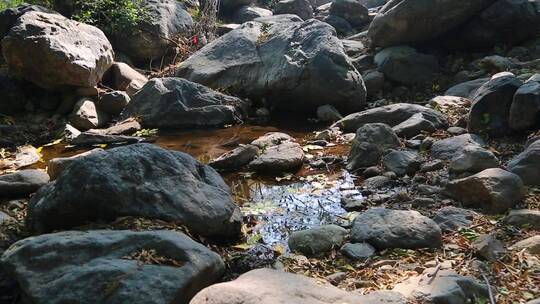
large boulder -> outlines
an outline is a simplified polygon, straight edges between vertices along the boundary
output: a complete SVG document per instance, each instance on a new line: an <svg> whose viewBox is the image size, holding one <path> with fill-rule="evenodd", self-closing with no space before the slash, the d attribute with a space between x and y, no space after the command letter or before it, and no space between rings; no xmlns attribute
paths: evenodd
<svg viewBox="0 0 540 304"><path fill-rule="evenodd" d="M332 27L323 22L315 20L302 21L298 17L290 15L278 15L265 18L259 18L252 22L246 23L214 41L197 52L181 64L178 71L178 76L218 89L265 102L270 108L302 112L315 112L318 107L327 104L333 105L344 114L360 110L365 106L366 92L363 80L352 64Z"/></svg>
<svg viewBox="0 0 540 304"><path fill-rule="evenodd" d="M82 225L88 221L97 220L107 221L124 216L139 216L177 222L183 224L191 231L198 234L210 236L220 235L233 236L239 232L241 221L240 209L232 202L230 190L216 171L210 167L201 164L185 153L170 151L148 144L136 144L104 151L99 151L74 160L58 177L55 181L42 188L29 202L28 217L29 226L36 231L43 232Z"/></svg>
<svg viewBox="0 0 540 304"><path fill-rule="evenodd" d="M493 136L504 135L510 133L509 119L510 111L514 95L522 84L521 80L511 73L500 73L493 76L490 81L481 86L476 92L472 100L473 102L469 114L469 123L468 128L470 133L485 133Z"/></svg>
<svg viewBox="0 0 540 304"><path fill-rule="evenodd" d="M118 31L109 34L112 38L115 48L137 61L145 61L160 58L168 53L172 47L176 47L174 40L180 36L188 34L193 25L193 21L185 6L182 2L175 0L143 0L144 8L147 17L137 25L132 27L127 30Z"/></svg>
<svg viewBox="0 0 540 304"><path fill-rule="evenodd" d="M518 175L498 168L491 168L466 178L449 181L446 187L446 191L448 195L462 203L463 205L482 209L486 212L491 213L501 213L514 206L522 200L525 192L523 183Z"/></svg>
<svg viewBox="0 0 540 304"><path fill-rule="evenodd" d="M508 170L513 173L518 175L523 181L526 185L540 185L540 141L536 141L531 144L521 153L513 158L508 164Z"/></svg>
<svg viewBox="0 0 540 304"><path fill-rule="evenodd" d="M48 174L40 170L34 169L28 169L2 175L0 175L0 197L10 197L25 196L35 192L40 188L48 183L50 179Z"/></svg>
<svg viewBox="0 0 540 304"><path fill-rule="evenodd" d="M422 114L423 118L432 123L435 128L442 128L446 127L448 123L445 115L435 110L419 105L404 103L398 103L385 106L374 108L360 112L351 114L345 117L334 124L333 127L338 127L345 132L355 132L362 126L369 123L384 123L392 127L394 127L408 120L416 114ZM411 136L413 135L407 132L407 135Z"/></svg>
<svg viewBox="0 0 540 304"><path fill-rule="evenodd" d="M386 78L399 83L411 86L414 85L423 85L431 83L439 72L439 67L438 60L436 56L418 53L415 49L407 46L397 46L386 48L376 54L374 60L377 66L378 70L384 74Z"/></svg>
<svg viewBox="0 0 540 304"><path fill-rule="evenodd" d="M439 226L432 220L416 211L409 211L395 210L380 208L373 208L355 217L351 231L351 242L356 243L361 243L366 242L378 249L395 248L415 249L420 248L436 248L442 246L442 235Z"/></svg>
<svg viewBox="0 0 540 304"><path fill-rule="evenodd" d="M537 127L540 123L540 83L535 81L528 81L517 90L513 98L513 101L510 108L509 119L509 124L512 129L518 131L525 131Z"/></svg>
<svg viewBox="0 0 540 304"><path fill-rule="evenodd" d="M495 1L496 0L452 0L430 1L406 0L391 0L382 8L370 26L368 34L374 44L378 46L389 46L412 43L423 42L433 39L458 26Z"/></svg>
<svg viewBox="0 0 540 304"><path fill-rule="evenodd" d="M243 116L243 101L237 98L220 93L202 85L184 79L172 78L155 78L147 82L141 90L137 92L122 113L122 118L139 117L142 126L150 128L174 128L218 126L240 122Z"/></svg>
<svg viewBox="0 0 540 304"><path fill-rule="evenodd" d="M357 130L356 135L352 143L351 149L348 158L347 169L352 171L377 165L382 157L385 150L399 147L400 143L399 139L393 130L388 125L381 123L373 123L364 125Z"/></svg>
<svg viewBox="0 0 540 304"><path fill-rule="evenodd" d="M92 231L70 231L31 237L18 242L4 252L0 261L4 269L17 280L24 295L34 303L122 303L126 302L139 303L187 303L200 290L216 281L224 272L224 263L218 255L181 233L172 231L149 231L139 232L127 231L96 230Z"/></svg>
<svg viewBox="0 0 540 304"><path fill-rule="evenodd" d="M106 70L112 65L114 54L111 45L101 30L92 26L70 20L60 15L33 11L22 15L11 29L9 33L2 41L2 49L4 57L11 71L44 88L60 88L66 86L92 87L98 84Z"/></svg>

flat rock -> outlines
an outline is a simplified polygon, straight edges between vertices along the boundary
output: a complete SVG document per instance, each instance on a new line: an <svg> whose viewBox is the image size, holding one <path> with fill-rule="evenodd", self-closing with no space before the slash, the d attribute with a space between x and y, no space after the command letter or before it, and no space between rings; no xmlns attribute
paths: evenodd
<svg viewBox="0 0 540 304"><path fill-rule="evenodd" d="M466 209L459 208L451 206L447 206L449 207L444 207L438 210L433 218L433 219L440 227L442 231L446 233L456 231L461 228L465 228L471 225L475 216L478 215L474 211Z"/></svg>
<svg viewBox="0 0 540 304"><path fill-rule="evenodd" d="M532 254L540 254L540 235L536 235L523 240L516 243L512 245L509 249L512 250L516 250L520 251L525 249L527 251Z"/></svg>
<svg viewBox="0 0 540 304"><path fill-rule="evenodd" d="M503 220L504 223L518 227L522 227L525 226L530 227L534 229L540 229L540 210L524 209L519 210L511 210L508 214Z"/></svg>
<svg viewBox="0 0 540 304"><path fill-rule="evenodd" d="M347 243L341 248L341 252L347 257L352 260L364 260L374 255L375 255L376 251L374 247L366 243Z"/></svg>
<svg viewBox="0 0 540 304"><path fill-rule="evenodd" d="M28 169L2 175L0 175L0 197L4 197L25 196L35 192L40 188L48 183L50 179L48 174L40 170L32 169Z"/></svg>
<svg viewBox="0 0 540 304"><path fill-rule="evenodd" d="M475 134L471 134L467 133L462 135L451 137L444 139L436 141L432 144L430 153L433 158L445 160L450 160L455 157L463 153L464 148L472 145L476 146L483 147L487 146L484 140L479 136Z"/></svg>
<svg viewBox="0 0 540 304"><path fill-rule="evenodd" d="M208 165L216 169L221 170L232 170L240 168L250 163L254 159L258 156L260 151L258 147L253 145L242 145L226 153L211 161Z"/></svg>
<svg viewBox="0 0 540 304"><path fill-rule="evenodd" d="M249 168L258 172L265 173L271 173L292 172L297 170L302 166L304 158L304 153L301 146L297 143L289 141L286 141L277 145L273 145L263 149L258 157L249 163Z"/></svg>
<svg viewBox="0 0 540 304"><path fill-rule="evenodd" d="M300 231L293 232L288 239L288 244L291 251L298 252L307 255L318 255L330 251L334 248L339 248L348 234L347 230L336 225L326 225L318 227Z"/></svg>

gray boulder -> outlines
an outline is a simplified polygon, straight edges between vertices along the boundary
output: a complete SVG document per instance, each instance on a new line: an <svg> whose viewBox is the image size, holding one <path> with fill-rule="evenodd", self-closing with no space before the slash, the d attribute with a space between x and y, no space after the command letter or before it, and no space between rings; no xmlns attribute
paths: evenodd
<svg viewBox="0 0 540 304"><path fill-rule="evenodd" d="M507 171L497 168L487 169L481 172L466 178L451 181L447 184L446 189L447 193L453 198L459 201L464 205L483 209L486 213L501 213L514 206L522 200L524 195L524 186L519 176Z"/></svg>
<svg viewBox="0 0 540 304"><path fill-rule="evenodd" d="M150 128L180 128L214 126L219 126L240 122L243 116L244 102L238 98L226 95L199 84L184 79L172 78L155 78L147 82L141 90L137 92L122 113L122 118L139 117L142 126Z"/></svg>
<svg viewBox="0 0 540 304"><path fill-rule="evenodd" d="M479 136L475 134L467 134L451 137L444 139L436 141L432 144L430 153L433 158L441 159L445 160L449 160L462 154L465 147L472 146L485 147L486 145L483 139Z"/></svg>
<svg viewBox="0 0 540 304"><path fill-rule="evenodd" d="M351 26L356 27L361 26L369 22L369 13L368 9L357 0L334 0L331 5L329 13L336 16L340 17L347 21Z"/></svg>
<svg viewBox="0 0 540 304"><path fill-rule="evenodd" d="M381 123L373 123L364 125L357 130L356 135L352 143L351 149L348 158L347 170L357 170L357 169L370 167L378 164L385 150L392 148L397 148L401 145L399 139L393 130L388 125Z"/></svg>
<svg viewBox="0 0 540 304"><path fill-rule="evenodd" d="M353 223L351 234L351 242L358 243L366 242L378 249L395 248L415 249L420 248L436 248L442 246L442 240L441 231L438 225L432 220L422 215L416 211L409 211L393 210L381 208L372 208L356 217Z"/></svg>
<svg viewBox="0 0 540 304"><path fill-rule="evenodd" d="M299 252L305 255L318 255L322 253L328 252L335 248L339 248L348 234L347 230L336 225L326 225L310 229L293 232L288 239L289 248L294 252Z"/></svg>
<svg viewBox="0 0 540 304"><path fill-rule="evenodd" d="M214 169L201 164L187 154L165 150L151 144L136 144L93 153L75 160L59 176L55 181L42 188L29 202L28 215L29 226L36 231L43 232L82 225L92 220L110 221L123 216L139 216L181 223L194 233L209 236L233 236L239 233L241 217L239 208L233 203L228 186Z"/></svg>
<svg viewBox="0 0 540 304"><path fill-rule="evenodd" d="M540 83L535 81L528 81L517 90L513 98L513 101L510 108L509 117L509 124L512 129L518 131L525 131L537 127L540 123Z"/></svg>
<svg viewBox="0 0 540 304"><path fill-rule="evenodd" d="M433 218L433 219L440 227L442 231L447 233L459 230L461 228L465 228L471 225L475 216L478 215L474 211L466 209L458 208L451 206L447 206L449 207L444 207L438 210Z"/></svg>
<svg viewBox="0 0 540 304"><path fill-rule="evenodd" d="M490 151L481 147L474 145L470 145L463 148L460 154L456 155L451 161L449 167L449 171L454 174L470 173L474 174L489 168L496 168L500 166L500 163L497 157Z"/></svg>
<svg viewBox="0 0 540 304"><path fill-rule="evenodd" d="M477 92L475 91L491 79L489 78L481 78L479 79L471 80L466 82L460 83L451 87L446 91L444 95L449 96L463 97L464 98L472 99Z"/></svg>
<svg viewBox="0 0 540 304"><path fill-rule="evenodd" d="M113 61L114 55L111 45L101 30L92 26L70 20L60 15L33 11L22 15L11 29L9 33L1 42L4 57L9 67L10 71L44 88L60 88L66 86L92 87L98 84L106 70L110 67Z"/></svg>
<svg viewBox="0 0 540 304"><path fill-rule="evenodd" d="M40 188L48 183L50 179L48 174L40 170L28 169L2 175L0 175L0 197L4 197L25 196L35 192Z"/></svg>
<svg viewBox="0 0 540 304"><path fill-rule="evenodd" d="M262 148L261 155L249 163L249 168L261 173L268 173L272 174L286 172L293 172L297 170L302 166L304 158L304 153L302 148L298 143L290 141L286 141L282 143Z"/></svg>
<svg viewBox="0 0 540 304"><path fill-rule="evenodd" d="M399 176L407 175L412 176L419 170L422 163L423 162L418 152L414 151L404 151L392 150L384 155L382 162L385 169L395 173Z"/></svg>
<svg viewBox="0 0 540 304"><path fill-rule="evenodd" d="M245 22L251 21L257 18L262 17L266 17L271 16L273 15L272 11L263 8L251 6L242 6L236 10L232 18L234 22L234 23L241 24Z"/></svg>
<svg viewBox="0 0 540 304"><path fill-rule="evenodd" d="M439 66L437 57L430 55L418 53L415 49L407 46L397 46L386 48L376 54L374 60L377 66L377 69L384 74L386 78L399 83L411 86L414 85L420 85L431 84L439 72Z"/></svg>
<svg viewBox="0 0 540 304"><path fill-rule="evenodd" d="M279 15L260 19L247 23L217 39L197 52L180 65L177 76L218 89L223 90L256 100L265 101L269 108L314 113L319 106L329 104L335 106L340 112L347 113L360 110L365 106L366 92L361 76L351 63L333 29L328 24L315 20L301 21L298 17L291 15Z"/></svg>
<svg viewBox="0 0 540 304"><path fill-rule="evenodd" d="M396 45L429 41L460 25L495 1L493 0L453 0L431 1L427 2L415 0L390 0L379 12L371 24L369 30L368 34L372 41L375 45L384 47Z"/></svg>
<svg viewBox="0 0 540 304"><path fill-rule="evenodd" d="M291 14L296 15L302 19L307 20L313 18L313 9L311 3L307 0L282 0L277 2L274 8L274 12L276 15L281 14Z"/></svg>
<svg viewBox="0 0 540 304"><path fill-rule="evenodd" d="M414 115L418 113L422 114L424 119L429 121L437 128L442 128L447 126L447 121L445 116L441 113L432 109L419 105L404 103L398 103L385 106L374 108L360 112L348 115L333 125L333 127L339 127L344 132L355 132L364 125L370 123L384 123L392 127L396 126L411 118Z"/></svg>
<svg viewBox="0 0 540 304"><path fill-rule="evenodd" d="M258 147L253 145L242 145L226 153L211 161L208 165L216 169L221 170L232 170L240 168L248 164L257 157L260 151Z"/></svg>
<svg viewBox="0 0 540 304"><path fill-rule="evenodd" d="M540 185L540 141L537 140L531 144L521 153L516 156L508 163L507 167L509 171L513 173L518 175L523 181L527 185Z"/></svg>
<svg viewBox="0 0 540 304"><path fill-rule="evenodd" d="M22 291L34 303L120 303L125 302L164 303L186 303L200 290L216 281L224 272L224 263L218 255L181 233L172 231L149 231L139 232L127 231L96 230L92 231L70 231L31 237L21 240L5 251L0 260L4 269L17 280Z"/></svg>
<svg viewBox="0 0 540 304"><path fill-rule="evenodd" d="M526 226L530 227L534 229L540 229L540 210L524 209L519 210L511 210L508 214L503 220L504 224L512 225L518 227Z"/></svg>
<svg viewBox="0 0 540 304"><path fill-rule="evenodd" d="M485 133L494 136L504 135L510 133L509 120L510 110L513 100L513 96L522 84L522 81L512 74L508 73L500 73L493 76L490 81L481 86L476 92L473 101L469 114L469 121L468 130L472 133Z"/></svg>

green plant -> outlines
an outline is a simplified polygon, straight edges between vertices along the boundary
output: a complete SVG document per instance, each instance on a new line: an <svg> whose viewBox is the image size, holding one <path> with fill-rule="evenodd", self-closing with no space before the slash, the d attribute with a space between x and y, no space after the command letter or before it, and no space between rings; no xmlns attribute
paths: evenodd
<svg viewBox="0 0 540 304"><path fill-rule="evenodd" d="M15 7L25 3L32 4L42 5L45 6L50 7L51 5L50 1L46 0L0 0L0 11L9 8Z"/></svg>
<svg viewBox="0 0 540 304"><path fill-rule="evenodd" d="M90 1L84 0L76 0L76 9L72 18L78 21L96 26L108 33L115 33L127 31L131 31L133 27L141 24L149 19L149 13L145 6L144 1L140 0L94 0Z"/></svg>

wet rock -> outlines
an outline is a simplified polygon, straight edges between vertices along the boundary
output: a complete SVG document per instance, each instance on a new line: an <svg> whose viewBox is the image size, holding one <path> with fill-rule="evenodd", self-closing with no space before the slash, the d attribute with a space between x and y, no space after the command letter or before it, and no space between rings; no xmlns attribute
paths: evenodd
<svg viewBox="0 0 540 304"><path fill-rule="evenodd" d="M110 119L109 115L97 109L96 104L92 100L87 98L83 98L76 103L72 112L69 116L69 121L72 126L80 130L85 130L97 128L104 126Z"/></svg>
<svg viewBox="0 0 540 304"><path fill-rule="evenodd" d="M236 10L233 16L232 20L236 23L241 24L245 22L251 21L257 18L262 17L266 17L271 16L273 15L272 11L263 8L251 6L242 6Z"/></svg>
<svg viewBox="0 0 540 304"><path fill-rule="evenodd" d="M112 65L114 54L111 45L101 30L95 27L70 20L60 15L33 11L22 15L11 29L9 33L2 41L2 50L10 71L44 88L58 88L66 86L92 87L98 84L106 70Z"/></svg>
<svg viewBox="0 0 540 304"><path fill-rule="evenodd" d="M175 46L174 40L177 36L188 33L191 29L193 25L193 21L184 4L174 0L144 0L143 3L146 17L143 21L131 26L126 30L110 33L115 48L121 51L134 60L139 61L145 61L160 58L165 55Z"/></svg>
<svg viewBox="0 0 540 304"><path fill-rule="evenodd" d="M535 141L526 148L523 152L516 156L508 163L507 167L509 171L513 173L518 175L523 181L527 185L540 185L540 141Z"/></svg>
<svg viewBox="0 0 540 304"><path fill-rule="evenodd" d="M525 249L527 251L532 254L540 254L540 235L536 235L523 240L516 243L512 245L509 249L511 250L515 250L520 251Z"/></svg>
<svg viewBox="0 0 540 304"><path fill-rule="evenodd" d="M305 304L348 303L378 303L383 297L383 295L375 296L369 299L374 302L368 302L368 297L357 294L359 293L347 292L336 287L325 281L321 282L312 278L280 271L268 269L257 269L244 274L234 281L213 285L203 290L199 293L191 300L190 304L229 304L233 303L256 304L292 303ZM400 302L387 302L390 303L402 303Z"/></svg>
<svg viewBox="0 0 540 304"><path fill-rule="evenodd" d="M51 180L55 180L75 159L86 156L93 153L98 152L103 152L104 150L100 148L96 148L70 157L62 157L54 158L49 161L47 165L47 173L50 177Z"/></svg>
<svg viewBox="0 0 540 304"><path fill-rule="evenodd" d="M344 241L348 233L347 229L334 225L326 225L306 230L298 231L292 233L288 240L288 244L291 251L298 252L309 256L314 255L318 255L330 251L335 248L338 248Z"/></svg>
<svg viewBox="0 0 540 304"><path fill-rule="evenodd" d="M274 8L274 12L276 15L281 14L291 14L296 15L302 19L307 20L313 18L313 9L310 2L307 0L282 0L277 2Z"/></svg>
<svg viewBox="0 0 540 304"><path fill-rule="evenodd" d="M372 246L366 243L347 243L341 248L341 252L347 257L352 260L364 260L374 255L375 255L376 251Z"/></svg>
<svg viewBox="0 0 540 304"><path fill-rule="evenodd" d="M475 212L467 209L458 208L451 206L447 206L449 207L444 207L438 210L433 218L433 219L440 227L443 232L447 233L459 230L461 228L467 227L471 225L476 214Z"/></svg>
<svg viewBox="0 0 540 304"><path fill-rule="evenodd" d="M378 70L384 74L386 78L408 86L423 84L427 84L431 83L439 72L439 67L437 57L430 55L418 53L415 49L407 46L397 46L383 49L383 50L377 53L374 60L377 66Z"/></svg>
<svg viewBox="0 0 540 304"><path fill-rule="evenodd" d="M452 270L446 269L439 270L435 276L436 268L429 268L424 271L422 275L409 278L407 281L397 284L393 290L401 293L405 296L426 303L467 303L476 299L488 297L488 287L480 283L474 278L462 276Z"/></svg>
<svg viewBox="0 0 540 304"><path fill-rule="evenodd" d="M147 231L141 232L125 231L95 230L93 231L68 231L31 237L18 242L4 252L0 261L2 265L17 281L23 293L37 303L66 303L70 302L85 303L117 303L122 302L169 303L174 302L187 303L192 296L200 290L216 281L224 272L224 263L218 255L181 233L173 231Z"/></svg>
<svg viewBox="0 0 540 304"><path fill-rule="evenodd" d="M444 94L448 96L453 96L467 98L472 99L476 93L477 89L483 85L491 79L488 78L482 78L473 80L458 84L448 89Z"/></svg>
<svg viewBox="0 0 540 304"><path fill-rule="evenodd" d="M289 111L314 113L319 106L327 104L334 105L342 114L361 110L365 106L366 90L361 77L346 54L343 47L331 26L318 20L301 21L298 17L291 15L279 15L257 19L251 23L247 23L217 39L200 50L183 62L176 75L211 87L256 100L264 100L267 107Z"/></svg>
<svg viewBox="0 0 540 304"><path fill-rule="evenodd" d="M468 130L472 133L485 133L494 136L498 136L507 134L511 131L509 125L509 116L514 94L522 84L522 81L510 73L500 73L493 76L490 81L481 86L476 92L473 101L469 114L469 121Z"/></svg>
<svg viewBox="0 0 540 304"><path fill-rule="evenodd" d="M361 26L369 22L368 9L364 6L357 0L334 0L331 5L329 13L336 16L340 17L347 21L351 26L356 27Z"/></svg>
<svg viewBox="0 0 540 304"><path fill-rule="evenodd" d="M481 147L473 145L463 147L460 154L455 156L451 161L449 167L449 171L454 174L470 173L474 174L489 168L498 168L500 165L498 158L490 151Z"/></svg>
<svg viewBox="0 0 540 304"><path fill-rule="evenodd" d="M122 118L135 117L140 117L141 126L151 128L185 128L194 127L217 126L240 122L243 116L244 102L238 98L222 94L207 87L184 79L172 78L155 78L149 81L145 85L132 99L122 113Z"/></svg>
<svg viewBox="0 0 540 304"><path fill-rule="evenodd" d="M457 136L451 137L441 140L436 141L432 144L430 153L431 157L444 160L450 160L455 157L462 154L465 147L470 146L477 146L482 147L487 146L483 139L479 136L475 134L464 134Z"/></svg>
<svg viewBox="0 0 540 304"><path fill-rule="evenodd" d="M387 125L381 123L365 124L357 130L355 139L353 140L351 150L349 154L347 169L352 171L361 168L365 168L376 165L379 163L383 153L386 149L399 147L400 145L399 139L393 130Z"/></svg>
<svg viewBox="0 0 540 304"><path fill-rule="evenodd" d="M393 150L383 156L383 165L385 169L391 171L395 173L399 176L407 175L412 176L419 170L422 163L420 156L417 151L403 151Z"/></svg>
<svg viewBox="0 0 540 304"><path fill-rule="evenodd" d="M488 213L501 213L512 207L518 203L523 199L524 191L523 183L518 176L510 172L497 168L492 168L462 179L454 180L450 181L446 187L447 194L459 201L464 205L482 209Z"/></svg>
<svg viewBox="0 0 540 304"><path fill-rule="evenodd" d="M424 119L428 120L437 128L447 127L447 122L446 117L441 113L432 109L423 106L412 104L400 103L383 106L348 115L341 120L335 123L332 127L338 127L345 132L355 132L364 125L370 123L384 123L392 127L398 125L407 120L417 113L421 113Z"/></svg>
<svg viewBox="0 0 540 304"><path fill-rule="evenodd" d="M471 245L472 248L477 256L481 257L489 261L496 261L503 254L507 252L505 248L504 243L497 239L494 235L488 234L483 234L478 237Z"/></svg>
<svg viewBox="0 0 540 304"><path fill-rule="evenodd" d="M0 175L0 197L19 197L26 196L37 191L40 188L48 183L50 179L48 175L44 172L40 170L28 169L2 175Z"/></svg>
<svg viewBox="0 0 540 304"><path fill-rule="evenodd" d="M126 91L129 96L131 96L144 86L144 85L148 80L146 77L125 63L119 62L115 62L110 68L104 76L103 81L110 87L115 90L122 91Z"/></svg>
<svg viewBox="0 0 540 304"><path fill-rule="evenodd" d="M330 105L325 105L317 108L317 116L319 120L324 122L333 123L343 118L339 112L336 108Z"/></svg>
<svg viewBox="0 0 540 304"><path fill-rule="evenodd" d="M372 208L356 217L353 223L351 234L351 242L358 243L366 242L378 249L393 248L403 248L407 249L426 248L436 248L441 246L442 242L441 235L441 231L438 225L430 219L422 215L416 211L408 211L394 210L379 208Z"/></svg>
<svg viewBox="0 0 540 304"><path fill-rule="evenodd" d="M119 91L111 91L113 92L108 92L100 96L99 100L96 105L97 109L101 111L114 116L118 116L128 104L131 98L125 92Z"/></svg>
<svg viewBox="0 0 540 304"><path fill-rule="evenodd" d="M241 218L240 211L231 199L230 190L218 173L211 168L198 162L190 156L184 153L165 150L151 144L136 144L93 153L75 160L60 174L56 180L40 190L29 202L28 217L29 226L36 231L43 232L82 225L93 220L110 221L122 216L140 216L181 223L195 233L207 236L234 236L239 233Z"/></svg>
<svg viewBox="0 0 540 304"><path fill-rule="evenodd" d="M422 113L418 113L410 117L410 118L395 126L393 128L397 135L401 137L410 138L422 133L423 132L432 133L436 131L436 128L432 122L425 118Z"/></svg>
<svg viewBox="0 0 540 304"><path fill-rule="evenodd" d="M540 229L540 210L522 209L520 210L511 210L508 214L503 220L504 223L518 227L530 227L534 229Z"/></svg>
<svg viewBox="0 0 540 304"><path fill-rule="evenodd" d="M518 131L525 131L534 128L540 124L540 83L535 81L529 81L520 87L516 92L514 96L509 115L509 124L512 129Z"/></svg>
<svg viewBox="0 0 540 304"><path fill-rule="evenodd" d="M221 170L234 170L242 167L248 164L258 156L259 152L259 147L252 145L242 145L233 150L226 153L211 161L208 165L216 169Z"/></svg>

